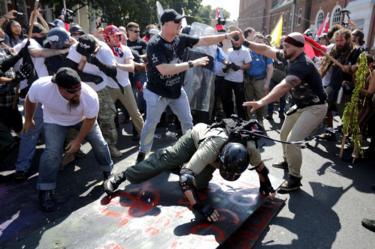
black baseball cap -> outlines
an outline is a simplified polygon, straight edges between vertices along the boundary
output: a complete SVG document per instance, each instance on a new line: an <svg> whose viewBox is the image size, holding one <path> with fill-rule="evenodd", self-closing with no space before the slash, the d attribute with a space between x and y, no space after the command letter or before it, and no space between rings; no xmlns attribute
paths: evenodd
<svg viewBox="0 0 375 249"><path fill-rule="evenodd" d="M160 18L162 25L167 22L172 21L179 21L185 17L177 12L173 9L165 9L163 13Z"/></svg>
<svg viewBox="0 0 375 249"><path fill-rule="evenodd" d="M94 52L96 48L96 42L95 38L91 35L87 34L83 34L85 35L80 36L78 40L79 43L78 44L76 49L78 53L83 54L81 55L87 56L93 53L95 53Z"/></svg>
<svg viewBox="0 0 375 249"><path fill-rule="evenodd" d="M61 67L52 78L52 82L63 88L71 90L75 90L77 91L81 89L81 80L77 72L74 70L70 68L66 67Z"/></svg>
<svg viewBox="0 0 375 249"><path fill-rule="evenodd" d="M76 24L72 24L70 27L69 32L72 34L77 34L81 35L85 34L85 33L80 25Z"/></svg>

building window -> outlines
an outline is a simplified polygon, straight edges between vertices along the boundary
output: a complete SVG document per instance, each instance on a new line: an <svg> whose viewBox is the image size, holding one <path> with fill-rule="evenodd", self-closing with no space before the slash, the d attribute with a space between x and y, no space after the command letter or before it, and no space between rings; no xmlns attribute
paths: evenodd
<svg viewBox="0 0 375 249"><path fill-rule="evenodd" d="M302 21L302 8L299 8L297 15L297 26L301 25Z"/></svg>
<svg viewBox="0 0 375 249"><path fill-rule="evenodd" d="M318 30L320 26L324 21L324 14L323 10L319 10L318 14L317 12L316 21L316 29Z"/></svg>
<svg viewBox="0 0 375 249"><path fill-rule="evenodd" d="M332 12L331 21L330 26L332 26L336 24L340 24L341 18L341 6L337 5L338 6L335 6Z"/></svg>

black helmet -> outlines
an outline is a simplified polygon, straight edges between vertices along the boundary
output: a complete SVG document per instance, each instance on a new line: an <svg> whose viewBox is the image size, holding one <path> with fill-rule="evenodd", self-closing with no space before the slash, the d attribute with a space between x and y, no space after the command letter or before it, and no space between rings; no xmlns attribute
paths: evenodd
<svg viewBox="0 0 375 249"><path fill-rule="evenodd" d="M221 153L219 157L221 163L219 168L221 176L226 180L230 181L234 181L238 179L243 171L248 167L249 161L249 155L247 150L243 144L237 143L232 142L227 144L222 148Z"/></svg>
<svg viewBox="0 0 375 249"><path fill-rule="evenodd" d="M80 36L84 34L85 34L85 33L82 28L79 24L73 23L75 24L71 24L70 27L69 32L70 32L72 36Z"/></svg>
<svg viewBox="0 0 375 249"><path fill-rule="evenodd" d="M65 30L65 28L60 27L56 27L49 30L47 36L47 40L53 49L61 49L65 48L69 46L69 41L70 37L69 33Z"/></svg>

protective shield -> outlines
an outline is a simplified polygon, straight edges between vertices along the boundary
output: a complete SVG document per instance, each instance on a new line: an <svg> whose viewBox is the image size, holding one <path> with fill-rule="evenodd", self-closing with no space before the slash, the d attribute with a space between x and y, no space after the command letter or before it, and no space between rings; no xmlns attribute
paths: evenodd
<svg viewBox="0 0 375 249"><path fill-rule="evenodd" d="M211 109L213 108L214 94L214 87L215 75L212 66L213 58L215 58L216 49L217 45L213 45L209 46L205 46L195 47L191 49L187 52L187 60L193 60L200 57L207 56L210 58L210 64L206 67L198 67L189 69L185 74L184 87L189 99L191 110L194 110L211 113ZM215 29L212 27L205 24L194 22L191 27L190 35L199 36L212 35L216 34Z"/></svg>

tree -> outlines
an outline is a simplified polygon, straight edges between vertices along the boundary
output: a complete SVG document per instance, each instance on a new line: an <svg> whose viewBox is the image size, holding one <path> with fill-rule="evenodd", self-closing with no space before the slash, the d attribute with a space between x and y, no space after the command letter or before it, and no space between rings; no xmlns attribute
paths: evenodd
<svg viewBox="0 0 375 249"><path fill-rule="evenodd" d="M106 23L113 23L117 25L126 25L128 22L133 21L139 23L142 28L151 23L158 23L156 11L156 0L66 0L66 4L67 8L71 9L78 4L83 5L91 5L91 11L95 14L101 13ZM188 23L197 22L211 24L211 20L215 18L215 10L210 6L201 6L202 0L158 0L164 8L172 8L181 13L184 8ZM58 16L63 6L63 0L41 0L42 4L47 4L55 8L55 16ZM229 17L229 13L225 10L223 15L227 18Z"/></svg>

